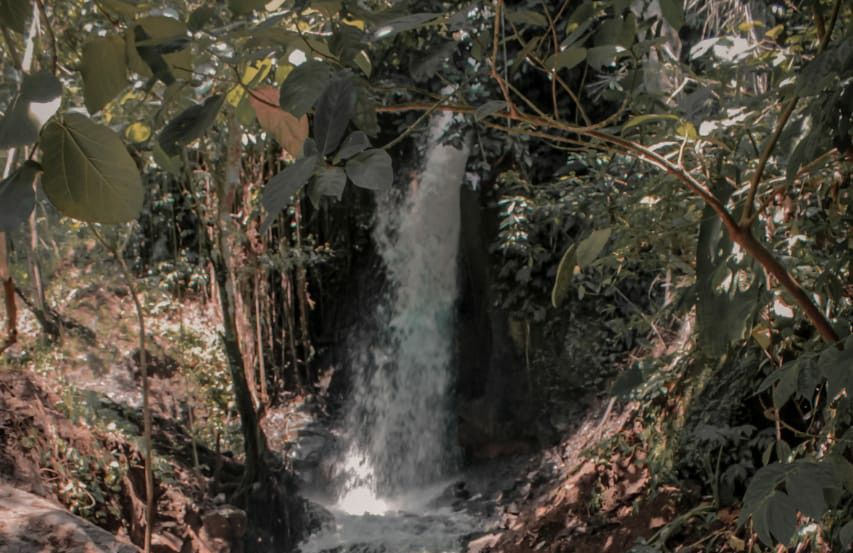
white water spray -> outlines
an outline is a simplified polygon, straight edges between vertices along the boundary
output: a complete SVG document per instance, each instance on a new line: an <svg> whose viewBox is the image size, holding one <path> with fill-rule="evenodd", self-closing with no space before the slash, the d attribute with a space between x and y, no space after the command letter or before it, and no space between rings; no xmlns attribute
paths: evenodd
<svg viewBox="0 0 853 553"><path fill-rule="evenodd" d="M471 521L459 514L441 513L429 509L426 504L442 491L441 477L446 477L454 465L456 446L451 431L451 365L453 358L454 312L458 291L457 263L460 227L460 188L464 178L469 149L440 145L441 138L452 122L452 115L444 114L433 117L424 167L401 204L391 193L380 198L374 237L386 268L389 283L374 315L380 329L363 337L354 352L350 369L353 374L352 401L346 420L350 443L340 468L347 480L335 507L336 527L311 539L303 551L323 551L335 545L369 544L381 551L453 552L460 535L470 530Z"/></svg>

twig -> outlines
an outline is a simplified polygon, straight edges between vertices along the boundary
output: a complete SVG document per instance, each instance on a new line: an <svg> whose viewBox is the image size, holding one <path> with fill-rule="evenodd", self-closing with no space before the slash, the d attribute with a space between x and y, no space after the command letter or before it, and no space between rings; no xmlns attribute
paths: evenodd
<svg viewBox="0 0 853 553"><path fill-rule="evenodd" d="M0 26L5 43L11 59L15 68L20 71L22 70L21 59L18 53L8 29L5 25Z"/></svg>
<svg viewBox="0 0 853 553"><path fill-rule="evenodd" d="M143 407L143 441L144 447L146 503L146 516L144 538L144 553L150 553L154 520L154 490L152 456L152 424L150 406L150 386L148 376L144 315L141 302L135 286L133 276L120 252L101 235L93 223L88 223L89 228L96 238L113 256L119 264L122 273L135 307L138 326L140 354L139 361L141 376L143 383L142 397Z"/></svg>
<svg viewBox="0 0 853 553"><path fill-rule="evenodd" d="M58 54L56 37L46 11L43 0L36 0L36 4L44 22L51 45L52 61L52 72L55 76L57 72L58 64Z"/></svg>
<svg viewBox="0 0 853 553"><path fill-rule="evenodd" d="M401 133L395 138L380 148L387 150L398 144L410 134L425 120L443 104L446 100L444 97L428 109Z"/></svg>

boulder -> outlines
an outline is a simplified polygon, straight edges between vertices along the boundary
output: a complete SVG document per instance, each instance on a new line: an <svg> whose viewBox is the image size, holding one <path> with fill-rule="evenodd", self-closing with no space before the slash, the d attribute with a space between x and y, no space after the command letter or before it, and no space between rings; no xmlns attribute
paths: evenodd
<svg viewBox="0 0 853 553"><path fill-rule="evenodd" d="M246 512L236 507L226 504L218 507L204 515L202 521L204 529L209 537L214 539L231 540L238 540L245 535L248 527L248 520Z"/></svg>
<svg viewBox="0 0 853 553"><path fill-rule="evenodd" d="M72 514L60 506L40 497L15 488L0 481L0 551L19 553L42 553L48 551L61 551L65 553L140 553L140 549L130 544L119 541L115 536L83 519Z"/></svg>

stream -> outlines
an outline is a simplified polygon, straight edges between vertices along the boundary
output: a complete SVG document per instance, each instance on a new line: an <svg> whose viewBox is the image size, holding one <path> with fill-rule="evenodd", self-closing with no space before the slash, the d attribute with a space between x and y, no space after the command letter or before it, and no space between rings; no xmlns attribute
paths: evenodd
<svg viewBox="0 0 853 553"><path fill-rule="evenodd" d="M387 284L372 312L366 309L364 329L350 340L348 368L351 375L352 396L341 422L340 442L342 454L334 462L334 498L321 502L331 515L320 531L301 544L301 553L457 553L463 550L466 539L487 523L480 514L465 505L472 495L456 480L459 463L452 412L453 344L458 283L457 263L460 227L460 189L465 178L468 147L443 146L440 139L452 123L452 115L442 114L433 117L427 139L425 160L418 176L413 179L404 198L392 191L379 198L374 236L387 273Z"/></svg>

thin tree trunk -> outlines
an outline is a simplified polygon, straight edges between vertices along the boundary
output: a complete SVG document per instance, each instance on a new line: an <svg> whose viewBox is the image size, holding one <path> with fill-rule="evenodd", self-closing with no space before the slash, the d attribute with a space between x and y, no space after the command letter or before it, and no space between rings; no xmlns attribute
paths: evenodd
<svg viewBox="0 0 853 553"><path fill-rule="evenodd" d="M260 385L260 398L263 406L268 405L268 400L265 365L263 351L262 315L260 306L261 284L263 282L258 273L255 277L254 293L256 333L257 345L258 377Z"/></svg>
<svg viewBox="0 0 853 553"><path fill-rule="evenodd" d="M309 326L309 308L307 283L305 263L303 256L301 234L301 207L298 199L295 205L294 219L295 223L295 236L298 264L296 268L296 280L297 286L296 295L299 306L300 318L300 335L303 354L302 363L303 363L305 383L311 386L315 380L310 373L310 362L313 355L313 350L311 344Z"/></svg>
<svg viewBox="0 0 853 553"><path fill-rule="evenodd" d="M111 253L118 263L134 304L137 318L139 347L140 354L139 365L143 385L142 394L143 422L144 472L146 499L144 541L144 553L150 553L152 544L153 528L156 518L154 502L154 484L152 450L152 420L150 406L150 386L147 361L145 320L141 302L135 286L133 276L118 248L109 244L97 230L94 224L89 223L90 229L100 243Z"/></svg>
<svg viewBox="0 0 853 553"><path fill-rule="evenodd" d="M5 232L0 232L0 281L2 283L5 302L7 323L6 328L6 337L0 343L0 354L9 347L17 342L17 312L15 294L15 285L10 273L9 266L8 246L7 237ZM1 179L5 179L11 174L16 154L16 149L10 149L7 154L6 162Z"/></svg>
<svg viewBox="0 0 853 553"><path fill-rule="evenodd" d="M217 284L222 314L224 344L236 400L237 409L240 416L245 455L245 470L241 486L234 494L235 501L248 492L250 485L263 477L266 472L265 459L266 447L263 432L260 426L246 372L245 360L243 356L238 332L235 296L239 291L233 279L233 271L229 269L229 262L232 258L233 231L230 216L234 192L240 180L241 164L240 128L233 118L228 122L228 141L222 177L217 184L218 214L215 231L216 250L211 252L211 261Z"/></svg>

